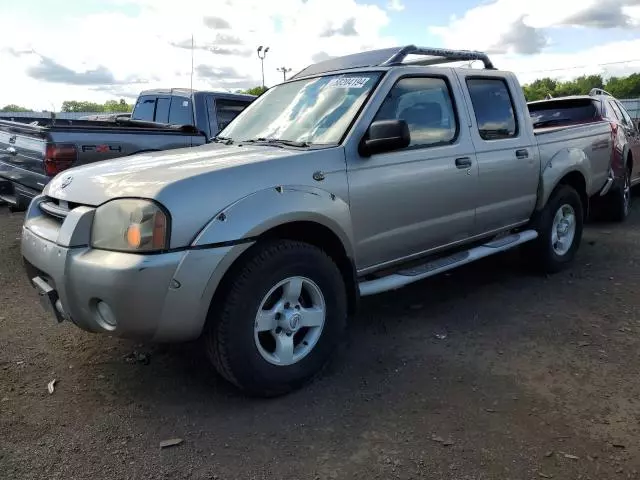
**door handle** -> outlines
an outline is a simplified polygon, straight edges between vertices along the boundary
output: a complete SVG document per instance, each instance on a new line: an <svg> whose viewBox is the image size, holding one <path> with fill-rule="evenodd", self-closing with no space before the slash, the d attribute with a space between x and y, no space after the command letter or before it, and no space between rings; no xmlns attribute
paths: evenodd
<svg viewBox="0 0 640 480"><path fill-rule="evenodd" d="M455 160L455 164L458 169L461 169L470 168L472 164L471 158L467 157L460 157Z"/></svg>
<svg viewBox="0 0 640 480"><path fill-rule="evenodd" d="M518 159L521 159L528 158L529 154L528 155L528 150L524 149L518 149L520 150L516 150L515 154Z"/></svg>

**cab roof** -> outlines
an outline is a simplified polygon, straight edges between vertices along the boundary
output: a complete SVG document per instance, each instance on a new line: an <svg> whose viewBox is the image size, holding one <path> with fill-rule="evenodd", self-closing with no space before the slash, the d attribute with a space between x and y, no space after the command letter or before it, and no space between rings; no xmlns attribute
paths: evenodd
<svg viewBox="0 0 640 480"><path fill-rule="evenodd" d="M145 90L140 92L139 96L152 95L163 95L178 96L190 98L194 94L200 93L203 94L209 94L218 98L237 99L243 99L252 100L258 97L254 96L256 95L233 93L216 91L206 91L194 90L186 88L160 88L156 89Z"/></svg>

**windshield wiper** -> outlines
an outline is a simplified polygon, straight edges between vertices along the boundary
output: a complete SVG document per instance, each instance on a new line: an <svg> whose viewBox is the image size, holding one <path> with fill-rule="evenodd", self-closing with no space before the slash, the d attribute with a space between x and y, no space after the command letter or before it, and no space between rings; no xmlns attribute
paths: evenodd
<svg viewBox="0 0 640 480"><path fill-rule="evenodd" d="M231 145L233 143L233 139L229 137L219 136L217 136L213 138L213 141L217 143L223 143L227 145Z"/></svg>
<svg viewBox="0 0 640 480"><path fill-rule="evenodd" d="M244 140L240 143L262 143L275 146L282 148L283 145L296 147L301 148L307 148L312 145L307 142L302 142L291 140L271 138L267 139L268 138L259 137L259 138Z"/></svg>

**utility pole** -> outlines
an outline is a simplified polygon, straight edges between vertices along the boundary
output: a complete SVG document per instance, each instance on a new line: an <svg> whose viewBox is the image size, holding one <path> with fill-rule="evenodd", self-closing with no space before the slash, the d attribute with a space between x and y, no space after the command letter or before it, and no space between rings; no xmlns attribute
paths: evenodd
<svg viewBox="0 0 640 480"><path fill-rule="evenodd" d="M263 49L262 45L257 48L257 54L261 61L262 75L262 86L264 90L265 85L264 76L264 59L266 55L269 50L268 46Z"/></svg>
<svg viewBox="0 0 640 480"><path fill-rule="evenodd" d="M286 74L291 71L291 68L287 68L284 66L277 68L276 70L283 73L283 81L286 81Z"/></svg>

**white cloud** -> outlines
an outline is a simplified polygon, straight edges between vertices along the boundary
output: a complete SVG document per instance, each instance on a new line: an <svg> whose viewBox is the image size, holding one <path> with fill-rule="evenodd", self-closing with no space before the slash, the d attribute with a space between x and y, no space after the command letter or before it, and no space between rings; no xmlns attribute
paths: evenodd
<svg viewBox="0 0 640 480"><path fill-rule="evenodd" d="M438 36L446 47L487 51L498 68L515 71L522 82L529 82L543 76L549 76L561 79L569 79L582 74L600 73L605 76L629 74L639 70L640 62L616 63L640 58L640 39L627 41L605 43L597 47L572 52L564 51L550 40L555 31L569 28L632 29L640 26L640 8L637 0L491 0L469 10L459 17L452 16L446 25L428 27L430 32Z"/></svg>
<svg viewBox="0 0 640 480"><path fill-rule="evenodd" d="M271 46L265 61L266 84L271 85L282 81L282 74L275 69L284 65L296 72L309 65L320 52L328 57L396 44L393 38L384 38L380 32L389 22L386 12L379 7L354 0L281 0L267 3L260 0L181 0L179 16L173 0L112 0L113 12L57 19L55 23L32 15L26 18L0 8L3 26L0 30L0 62L3 72L0 105L15 103L39 109L50 109L66 99L102 101L122 95L134 95L145 88L168 87L188 87L190 82L191 58L190 41L193 33L196 47L194 54L195 72L193 86L198 89L234 89L255 86L261 82L260 62L256 54L257 45ZM117 6L137 5L139 16L126 16Z"/></svg>
<svg viewBox="0 0 640 480"><path fill-rule="evenodd" d="M404 4L402 4L401 0L389 0L388 4L387 5L387 9L391 11L403 11L405 8Z"/></svg>
<svg viewBox="0 0 640 480"><path fill-rule="evenodd" d="M529 83L537 78L548 77L564 80L568 80L581 75L600 74L605 77L614 76L624 76L640 71L640 39L626 41L614 42L577 52L567 53L543 53L531 56L517 55L491 55L492 60L497 68L512 71L516 73L521 83Z"/></svg>
<svg viewBox="0 0 640 480"><path fill-rule="evenodd" d="M547 40L548 32L555 28L570 27L629 28L640 25L640 9L632 6L639 0L494 0L470 9L461 17L452 17L447 25L429 27L430 32L440 37L445 45L452 48L467 48L471 45L478 50L519 53L535 53L550 45Z"/></svg>

